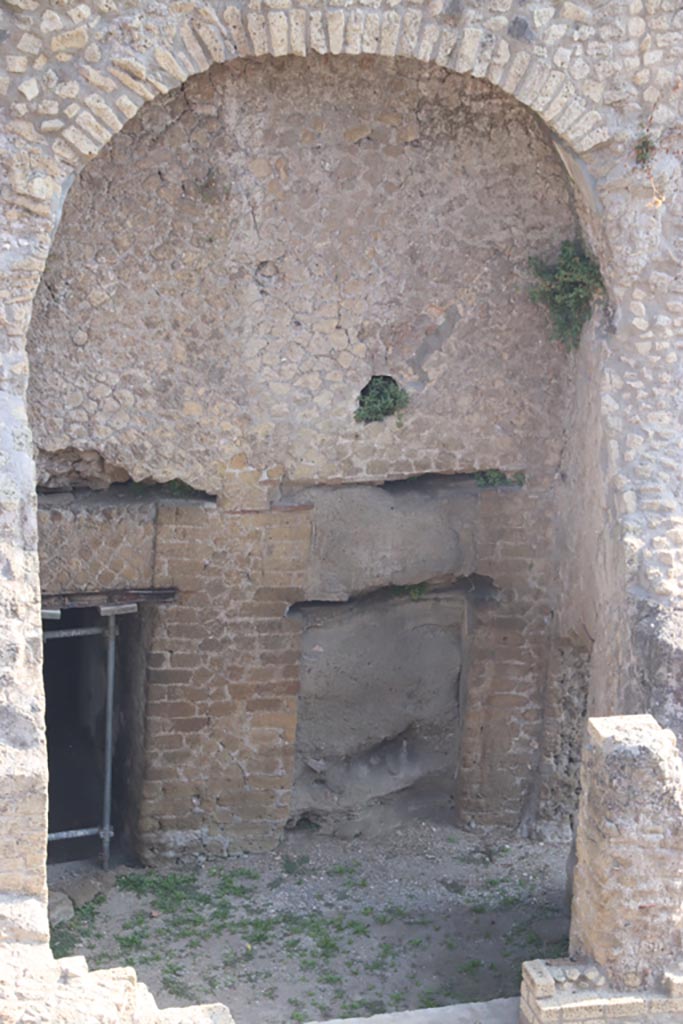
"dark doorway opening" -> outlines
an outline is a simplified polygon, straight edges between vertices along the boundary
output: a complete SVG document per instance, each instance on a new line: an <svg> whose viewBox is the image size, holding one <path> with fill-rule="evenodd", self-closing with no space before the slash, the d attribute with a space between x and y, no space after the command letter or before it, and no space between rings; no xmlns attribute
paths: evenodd
<svg viewBox="0 0 683 1024"><path fill-rule="evenodd" d="M48 829L50 834L101 825L104 776L104 742L106 682L106 644L104 635L48 638L44 645L44 671L49 777L49 810ZM101 841L98 835L50 842L48 848L48 861L58 861L98 857ZM60 620L44 622L45 635L89 628L100 628L104 625L96 608L63 610Z"/></svg>
<svg viewBox="0 0 683 1024"><path fill-rule="evenodd" d="M48 863L90 859L108 863L110 846L116 861L131 854L142 778L141 766L144 750L144 716L146 664L146 631L136 605L131 605L128 615L100 607L70 607L50 614L60 617L44 621L44 671L49 777ZM113 674L112 696L108 701L108 666ZM72 837L63 833L87 829L91 834ZM107 781L107 764L112 766Z"/></svg>

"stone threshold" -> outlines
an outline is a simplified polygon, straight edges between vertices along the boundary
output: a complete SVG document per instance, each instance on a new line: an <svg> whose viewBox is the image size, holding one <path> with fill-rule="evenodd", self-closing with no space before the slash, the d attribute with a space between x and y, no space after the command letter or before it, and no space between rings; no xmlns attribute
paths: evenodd
<svg viewBox="0 0 683 1024"><path fill-rule="evenodd" d="M489 1001L457 1004L434 1008L386 1013L365 1017L334 1019L323 1022L310 1022L310 1024L362 1024L367 1021L376 1024L518 1024L520 998L500 998Z"/></svg>

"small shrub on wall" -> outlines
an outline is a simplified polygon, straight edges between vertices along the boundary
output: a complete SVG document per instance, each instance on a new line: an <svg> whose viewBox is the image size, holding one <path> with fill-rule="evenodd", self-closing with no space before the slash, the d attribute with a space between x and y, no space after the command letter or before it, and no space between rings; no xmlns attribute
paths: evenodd
<svg viewBox="0 0 683 1024"><path fill-rule="evenodd" d="M598 263L587 254L581 240L562 242L558 262L549 265L534 257L529 262L538 282L529 290L532 301L545 306L549 313L555 336L568 349L576 348L579 344L582 328L591 316L593 301L598 294L605 291Z"/></svg>
<svg viewBox="0 0 683 1024"><path fill-rule="evenodd" d="M363 423L381 421L387 417L401 412L408 405L409 399L407 392L396 381L393 377L385 375L378 375L372 377L368 383L362 390L359 397L359 405L354 415L355 421Z"/></svg>

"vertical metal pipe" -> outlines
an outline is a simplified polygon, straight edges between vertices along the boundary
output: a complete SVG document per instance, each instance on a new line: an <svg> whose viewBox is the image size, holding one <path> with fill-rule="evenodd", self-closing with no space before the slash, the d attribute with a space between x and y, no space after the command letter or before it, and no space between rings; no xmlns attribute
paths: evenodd
<svg viewBox="0 0 683 1024"><path fill-rule="evenodd" d="M115 664L116 617L112 614L108 616L107 635L107 663L106 667L107 675L105 738L105 770L103 812L102 843L103 869L108 871L109 863L111 834L112 769L113 751L113 720Z"/></svg>

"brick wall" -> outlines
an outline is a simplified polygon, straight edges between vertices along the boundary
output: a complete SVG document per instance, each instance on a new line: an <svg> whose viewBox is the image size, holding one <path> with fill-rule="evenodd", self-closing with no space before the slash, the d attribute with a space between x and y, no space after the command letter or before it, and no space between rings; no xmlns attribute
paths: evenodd
<svg viewBox="0 0 683 1024"><path fill-rule="evenodd" d="M145 623L146 663L145 736L134 742L145 751L138 820L136 831L141 854L150 861L187 853L221 854L230 848L257 849L275 844L288 817L294 767L302 619L287 616L288 607L304 599L310 580L313 503L279 506L255 512L234 512L207 501L125 497L129 490L116 489L99 495L43 497L39 514L43 592L96 591L107 581L112 587L178 588L177 600L156 607ZM458 808L461 819L516 825L532 812L533 788L540 757L551 626L551 549L548 540L552 494L541 477L520 487L471 488L458 506L462 520L454 523L469 546L463 551L463 572L492 578L486 598L469 598ZM398 562L410 569L408 551Z"/></svg>
<svg viewBox="0 0 683 1024"><path fill-rule="evenodd" d="M218 510L170 504L159 509L155 585L179 587L178 603L161 609L150 653L148 712L148 764L141 820L142 843L152 856L177 850L176 832L184 833L183 846L215 853L224 851L230 841L242 848L257 849L275 843L286 820L293 766L299 662L299 626L285 615L290 604L300 598L310 538L307 510L225 515Z"/></svg>
<svg viewBox="0 0 683 1024"><path fill-rule="evenodd" d="M183 852L222 853L232 844L250 850L274 844L287 818L294 750L299 657L299 625L285 615L290 604L300 599L309 543L309 526L307 509L235 514L223 512L209 503L173 501L119 506L112 497L72 502L63 508L48 498L40 512L43 565L44 592L98 590L105 579L117 586L178 587L177 601L157 608L148 630L145 762L138 833L142 855L154 859ZM126 513L131 527L128 542L124 542ZM147 557L153 548L152 566Z"/></svg>

